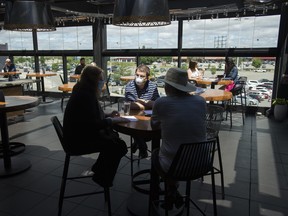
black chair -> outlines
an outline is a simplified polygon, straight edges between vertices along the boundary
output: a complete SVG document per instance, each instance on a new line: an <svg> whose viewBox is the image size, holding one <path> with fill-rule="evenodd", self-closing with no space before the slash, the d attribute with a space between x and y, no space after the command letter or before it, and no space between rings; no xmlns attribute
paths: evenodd
<svg viewBox="0 0 288 216"><path fill-rule="evenodd" d="M104 88L103 86L102 91L100 97L100 101L104 102L103 103L103 109L105 109L106 105L107 107L106 102L108 99L109 103L108 105L112 106L112 100L110 96L109 83L111 78L111 74L109 74L104 84Z"/></svg>
<svg viewBox="0 0 288 216"><path fill-rule="evenodd" d="M63 203L64 199L73 198L82 196L86 196L96 194L104 193L105 202L107 202L108 210L108 215L110 216L112 215L111 210L110 191L109 187L104 187L104 190L100 190L89 192L77 194L69 195L70 196L65 196L65 191L67 179L68 180L80 183L82 182L76 180L80 179L89 178L92 178L92 176L68 176L68 173L70 161L70 157L73 156L81 156L81 155L73 153L70 152L69 148L63 141L63 129L62 125L57 117L58 116L54 116L50 118L52 119L51 120L55 129L61 144L65 153L65 159L63 172L61 185L59 198L58 209L58 216L61 216L62 212Z"/></svg>
<svg viewBox="0 0 288 216"><path fill-rule="evenodd" d="M232 110L237 109L236 103L235 96L239 95L240 97L240 106L242 117L242 121L244 125L245 123L245 111L247 102L246 101L246 91L245 87L246 85L247 77L239 77L234 86L231 90L231 92L233 96L231 100L229 101L226 112L226 118L227 120L228 112L230 113L230 127L232 127ZM244 102L245 100L245 104Z"/></svg>
<svg viewBox="0 0 288 216"><path fill-rule="evenodd" d="M214 174L220 174L221 179L221 183L222 199L225 199L224 180L224 174L222 160L221 150L220 145L219 132L221 125L222 122L224 118L224 114L225 110L222 106L208 104L207 107L206 121L207 137L208 140L215 139L216 141L216 146L215 150L216 150L218 154L219 168L214 166Z"/></svg>
<svg viewBox="0 0 288 216"><path fill-rule="evenodd" d="M158 210L157 205L159 209L159 204L165 202L168 196L167 183L168 179L172 179L176 181L182 181L186 182L186 193L184 197L185 199L185 208L188 216L189 216L190 202L200 211L202 215L206 215L200 208L190 197L191 185L191 181L198 179L204 176L208 173L211 173L212 187L213 203L214 215L217 215L215 184L213 163L216 141L214 140L210 140L205 142L181 144L173 160L168 172L164 172L164 170L158 164L159 159L158 157L159 149L153 150L152 159L152 166L154 166L161 178L164 182L165 191L164 200L157 200L152 202L153 209ZM169 210L165 209L165 215L168 215Z"/></svg>

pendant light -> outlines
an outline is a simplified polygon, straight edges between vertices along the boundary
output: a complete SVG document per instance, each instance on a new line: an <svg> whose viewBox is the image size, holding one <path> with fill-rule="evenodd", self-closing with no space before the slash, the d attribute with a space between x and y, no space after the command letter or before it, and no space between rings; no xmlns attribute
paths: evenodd
<svg viewBox="0 0 288 216"><path fill-rule="evenodd" d="M5 30L20 31L30 31L34 30L41 31L54 31L56 30L54 17L53 17L50 5L48 3L41 1L35 1L29 0L25 1L19 0L12 1L10 0L5 1L5 13L4 28Z"/></svg>
<svg viewBox="0 0 288 216"><path fill-rule="evenodd" d="M162 26L171 24L168 4L168 0L115 0L113 21L112 24L117 26L136 27L143 27Z"/></svg>

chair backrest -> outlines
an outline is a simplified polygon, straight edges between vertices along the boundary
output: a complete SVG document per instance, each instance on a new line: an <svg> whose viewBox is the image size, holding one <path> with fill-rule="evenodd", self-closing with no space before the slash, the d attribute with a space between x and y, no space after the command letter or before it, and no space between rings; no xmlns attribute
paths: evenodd
<svg viewBox="0 0 288 216"><path fill-rule="evenodd" d="M51 116L51 122L52 122L54 127L59 139L64 151L65 151L67 154L68 150L67 146L65 146L63 138L63 127L59 120L57 116L53 116L52 118Z"/></svg>
<svg viewBox="0 0 288 216"><path fill-rule="evenodd" d="M177 181L183 181L194 180L199 178L203 176L209 172L213 170L213 164L215 148L216 141L215 139L207 141L196 143L191 143L181 144L177 152L167 173L167 177L171 178Z"/></svg>
<svg viewBox="0 0 288 216"><path fill-rule="evenodd" d="M206 122L207 135L207 139L212 139L218 136L221 124L224 119L223 114L224 116L225 109L221 106L217 105L213 105L209 104L208 106L207 104Z"/></svg>

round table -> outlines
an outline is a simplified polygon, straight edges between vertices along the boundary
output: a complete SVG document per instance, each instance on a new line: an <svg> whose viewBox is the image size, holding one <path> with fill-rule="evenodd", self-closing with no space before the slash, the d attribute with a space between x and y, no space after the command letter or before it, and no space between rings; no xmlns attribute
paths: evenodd
<svg viewBox="0 0 288 216"><path fill-rule="evenodd" d="M71 92L73 88L76 83L74 82L71 82L58 86L58 90L65 92Z"/></svg>
<svg viewBox="0 0 288 216"><path fill-rule="evenodd" d="M139 136L143 138L147 138L152 139L152 151L155 149L160 147L161 131L160 129L152 129L150 123L150 117L141 115L134 115L137 119L137 121L131 121L127 123L121 123L113 125L113 128L120 133L133 136ZM149 198L146 194L142 194L138 192L132 193L127 202L127 207L130 212L134 215L141 215L145 216L148 215L151 208L151 201L159 199L159 187L158 189L159 182L159 178L155 169L151 165L151 170L150 174L151 176L150 183Z"/></svg>
<svg viewBox="0 0 288 216"><path fill-rule="evenodd" d="M198 79L192 78L188 80L195 81L198 83L196 84L207 85L211 85L211 89L215 89L215 85L228 85L232 83L233 81L234 80L229 80L214 78L208 78Z"/></svg>
<svg viewBox="0 0 288 216"><path fill-rule="evenodd" d="M35 72L37 73L29 73L25 76L32 77L40 78L41 80L41 88L42 100L45 104L46 102L45 88L44 79L45 77L54 76L58 75L56 74L58 73L41 73L37 72L39 73Z"/></svg>
<svg viewBox="0 0 288 216"><path fill-rule="evenodd" d="M11 71L9 72L0 72L0 75L6 77L4 76L8 76L8 81L13 81L13 75L17 75L22 73L18 71Z"/></svg>
<svg viewBox="0 0 288 216"><path fill-rule="evenodd" d="M130 81L135 79L135 76L133 75L129 76L121 76L120 79L122 81Z"/></svg>
<svg viewBox="0 0 288 216"><path fill-rule="evenodd" d="M82 74L74 74L69 76L71 77L69 78L72 78L78 80L80 79L81 75Z"/></svg>
<svg viewBox="0 0 288 216"><path fill-rule="evenodd" d="M4 101L0 102L0 122L1 132L3 151L3 158L0 162L0 177L5 177L17 174L29 169L31 165L30 161L24 158L11 157L10 153L9 144L9 134L8 130L7 117L6 113L8 112L22 110L30 108L39 105L39 100L37 97L25 96L6 96Z"/></svg>
<svg viewBox="0 0 288 216"><path fill-rule="evenodd" d="M202 97L207 101L223 101L230 100L232 97L233 96L232 93L224 90L216 89L205 89L205 91L199 95Z"/></svg>

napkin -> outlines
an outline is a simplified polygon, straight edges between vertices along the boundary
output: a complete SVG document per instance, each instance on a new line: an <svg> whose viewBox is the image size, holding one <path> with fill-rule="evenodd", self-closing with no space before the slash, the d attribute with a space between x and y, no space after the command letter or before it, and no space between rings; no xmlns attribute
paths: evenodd
<svg viewBox="0 0 288 216"><path fill-rule="evenodd" d="M120 116L127 119L130 121L138 121L138 119L134 116Z"/></svg>

